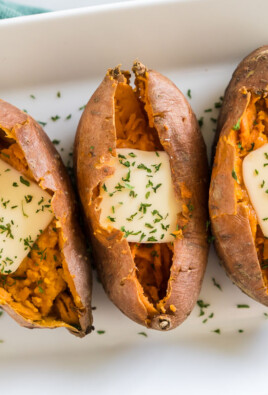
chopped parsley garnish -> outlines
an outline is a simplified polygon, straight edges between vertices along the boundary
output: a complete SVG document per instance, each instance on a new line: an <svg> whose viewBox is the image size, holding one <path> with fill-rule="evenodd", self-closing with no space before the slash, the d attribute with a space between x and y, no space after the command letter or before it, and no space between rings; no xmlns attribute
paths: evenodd
<svg viewBox="0 0 268 395"><path fill-rule="evenodd" d="M147 208L151 206L152 204L141 203L139 208L140 209L138 210L144 214L147 212Z"/></svg>
<svg viewBox="0 0 268 395"><path fill-rule="evenodd" d="M45 127L47 124L46 122L41 121L37 121L41 126Z"/></svg>
<svg viewBox="0 0 268 395"><path fill-rule="evenodd" d="M120 163L126 167L130 167L130 162L128 161L123 162L123 160L119 160Z"/></svg>
<svg viewBox="0 0 268 395"><path fill-rule="evenodd" d="M199 127L202 128L202 127L204 123L203 119L204 121L204 117L200 117L198 120Z"/></svg>
<svg viewBox="0 0 268 395"><path fill-rule="evenodd" d="M234 169L232 171L232 176L237 182L237 175Z"/></svg>
<svg viewBox="0 0 268 395"><path fill-rule="evenodd" d="M191 89L188 89L187 92L187 96L191 99L192 98L191 93Z"/></svg>
<svg viewBox="0 0 268 395"><path fill-rule="evenodd" d="M125 178L122 177L122 180L126 182L129 182L130 181L130 177L131 171L129 170Z"/></svg>
<svg viewBox="0 0 268 395"><path fill-rule="evenodd" d="M222 289L219 283L217 283L214 277L212 278L213 284L213 285L217 287L218 289L222 291Z"/></svg>
<svg viewBox="0 0 268 395"><path fill-rule="evenodd" d="M144 332L138 332L138 334L144 336L144 337L148 337L148 335Z"/></svg>
<svg viewBox="0 0 268 395"><path fill-rule="evenodd" d="M238 131L240 128L241 119L239 119L236 124L232 127L233 130Z"/></svg>
<svg viewBox="0 0 268 395"><path fill-rule="evenodd" d="M27 180L22 177L24 176L20 176L20 182L25 185L29 187L30 186L30 182Z"/></svg>
<svg viewBox="0 0 268 395"><path fill-rule="evenodd" d="M237 308L249 308L251 307L247 304L237 304Z"/></svg>
<svg viewBox="0 0 268 395"><path fill-rule="evenodd" d="M155 194L157 190L157 189L161 187L162 184L160 184L162 183L158 184L154 187L152 187L152 188Z"/></svg>
<svg viewBox="0 0 268 395"><path fill-rule="evenodd" d="M153 171L147 167L142 163L138 165L137 168L140 169L145 170L149 173L150 173Z"/></svg>
<svg viewBox="0 0 268 395"><path fill-rule="evenodd" d="M250 152L254 149L255 143L251 143L251 148L247 151Z"/></svg>
<svg viewBox="0 0 268 395"><path fill-rule="evenodd" d="M51 120L54 122L55 122L60 119L60 116L58 115L54 115L56 116L51 116Z"/></svg>

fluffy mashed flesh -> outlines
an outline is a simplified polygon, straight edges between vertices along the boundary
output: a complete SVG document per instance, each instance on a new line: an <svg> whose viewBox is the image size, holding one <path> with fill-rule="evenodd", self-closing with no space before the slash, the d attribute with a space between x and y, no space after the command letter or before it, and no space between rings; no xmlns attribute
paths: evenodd
<svg viewBox="0 0 268 395"><path fill-rule="evenodd" d="M249 99L248 104L241 118L237 122L230 134L229 140L236 148L236 158L233 176L237 181L235 187L236 198L237 204L242 204L246 207L253 237L260 264L265 282L268 284L268 239L265 238L258 222L258 218L250 200L249 195L244 182L242 168L243 161L248 154L268 143L268 99L266 96L248 92L244 92L249 95Z"/></svg>
<svg viewBox="0 0 268 395"><path fill-rule="evenodd" d="M65 326L79 329L79 311L82 307L80 299L75 290L73 280L69 272L62 252L63 244L63 239L60 226L54 218L47 228L43 232L34 243L26 258L22 261L18 269L13 273L6 275L0 274L0 304L4 305L7 304L17 313L25 319L43 326ZM0 158L31 180L35 181L26 161L22 151L17 143L13 142L11 144L4 141L0 140Z"/></svg>
<svg viewBox="0 0 268 395"><path fill-rule="evenodd" d="M116 148L124 148L141 150L146 151L163 151L158 134L153 125L153 117L151 120L145 101L145 93L144 84L146 84L146 78L140 77L135 81L138 88L134 90L129 84L128 75L125 73L125 80L118 83L114 100L115 109L116 143ZM135 265L135 277L140 299L146 307L148 312L148 316L151 317L159 313L165 313L165 300L168 296L168 285L170 277L170 271L173 260L173 243L139 243L129 242L129 244ZM182 230L176 230L174 237L181 236Z"/></svg>

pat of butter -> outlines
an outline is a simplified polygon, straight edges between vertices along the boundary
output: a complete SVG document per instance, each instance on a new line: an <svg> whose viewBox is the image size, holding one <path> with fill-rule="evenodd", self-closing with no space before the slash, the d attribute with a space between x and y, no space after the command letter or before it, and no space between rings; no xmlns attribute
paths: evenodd
<svg viewBox="0 0 268 395"><path fill-rule="evenodd" d="M41 232L47 227L54 217L51 211L51 196L45 191L40 188L37 183L29 180L19 172L0 159L0 274L8 274L14 272L19 266L28 253Z"/></svg>
<svg viewBox="0 0 268 395"><path fill-rule="evenodd" d="M125 149L117 149L117 156L114 160L115 173L111 177L107 178L101 188L100 194L102 198L100 206L101 211L100 218L100 222L103 227L120 229L129 242L137 242L148 243L161 242L165 243L174 241L177 224L177 216L182 208L180 203L176 199L172 182L170 165L168 156L164 151L152 152L123 148Z"/></svg>
<svg viewBox="0 0 268 395"><path fill-rule="evenodd" d="M268 237L268 144L266 144L260 148L253 151L247 155L243 161L243 175L244 183L246 187L252 204L258 218L258 222L260 226L265 237Z"/></svg>

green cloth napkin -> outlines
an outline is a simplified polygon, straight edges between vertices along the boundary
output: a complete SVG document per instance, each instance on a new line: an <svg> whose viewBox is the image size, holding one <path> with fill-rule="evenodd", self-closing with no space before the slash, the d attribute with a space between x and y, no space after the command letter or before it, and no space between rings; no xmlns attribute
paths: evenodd
<svg viewBox="0 0 268 395"><path fill-rule="evenodd" d="M47 10L42 8L38 8L30 6L26 6L7 1L0 0L0 19L11 18L26 15L37 14L46 12L50 12Z"/></svg>

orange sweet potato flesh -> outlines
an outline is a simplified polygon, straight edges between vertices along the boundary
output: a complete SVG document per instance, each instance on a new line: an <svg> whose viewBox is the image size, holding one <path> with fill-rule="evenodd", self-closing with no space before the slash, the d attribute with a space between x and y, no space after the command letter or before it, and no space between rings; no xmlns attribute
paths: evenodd
<svg viewBox="0 0 268 395"><path fill-rule="evenodd" d="M209 197L209 208L213 232L215 237L215 244L224 266L231 279L248 295L263 304L268 305L267 284L268 286L266 264L268 256L268 244L258 224L257 217L248 195L243 181L242 168L243 160L249 152L260 147L268 142L268 102L267 98L268 78L268 45L254 51L241 62L235 71L226 91L218 123L217 145L212 174ZM234 172L237 176L237 182L233 176Z"/></svg>
<svg viewBox="0 0 268 395"><path fill-rule="evenodd" d="M173 329L187 318L196 302L200 289L207 261L208 245L206 240L207 200L207 184L208 172L205 146L195 117L187 101L179 90L166 78L157 72L147 69L137 62L133 68L136 78L136 87L134 91L129 84L129 73L116 68L108 71L103 81L89 101L81 118L76 135L74 158L78 188L91 240L100 278L107 294L123 313L135 321L150 328L161 330ZM114 228L108 230L101 227L99 220L99 187L114 171L111 161L112 156L116 156L116 148L124 147L150 151L165 150L170 158L172 177L176 196L183 204L183 211L178 217L178 226L177 237L172 244L156 244L128 243L121 231Z"/></svg>
<svg viewBox="0 0 268 395"><path fill-rule="evenodd" d="M86 252L86 248L75 217L74 197L68 177L59 156L50 141L37 123L30 117L4 101L0 101L0 157L30 179L37 182L52 195L52 207L55 217L35 242L27 257L23 261L15 273L7 275L0 275L0 306L22 325L31 328L48 328L65 327L78 336L83 336L91 330L91 310L90 306L91 294L91 279L90 268ZM77 235L77 239L73 237L74 231Z"/></svg>

